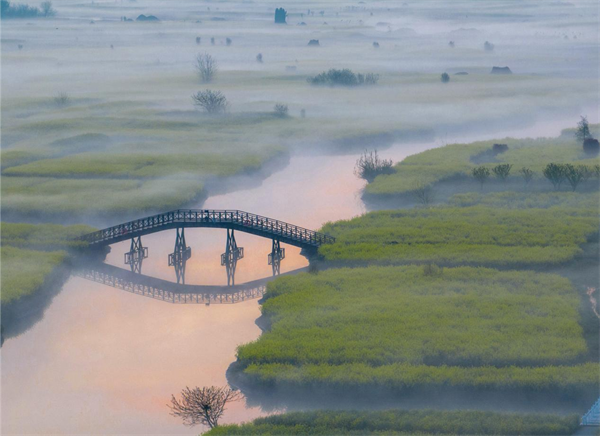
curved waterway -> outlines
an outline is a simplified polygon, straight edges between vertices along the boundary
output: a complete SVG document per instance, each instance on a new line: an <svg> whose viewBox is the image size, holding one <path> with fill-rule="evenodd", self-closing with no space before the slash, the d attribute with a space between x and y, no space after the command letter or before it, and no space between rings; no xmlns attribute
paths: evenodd
<svg viewBox="0 0 600 436"><path fill-rule="evenodd" d="M254 324L260 313L257 299L230 305L179 305L151 299L72 276L46 310L43 319L19 337L7 339L2 348L2 434L197 434L205 429L184 427L179 419L170 416L166 403L185 386L226 385L225 371L235 359L236 346L258 339L261 330ZM220 209L241 209L316 230L327 221L351 218L366 211L359 194L364 184L352 174L358 153L344 156L293 156L287 167L264 180L260 186L212 197L198 207ZM192 257L187 266L186 282L196 284L226 284L226 275L219 256L225 249L226 231L214 229L187 229L186 240L192 248ZM573 118L557 122L546 121L522 130L473 136L462 135L426 143L405 143L380 151L380 156L398 161L409 155L450 142L492 139L500 136L527 137L559 135L561 129L576 124ZM271 241L236 232L237 244L245 248L245 258L238 263L236 282L241 283L269 276L272 268L266 263ZM175 231L166 232L142 237L150 253L143 266L143 273L168 280L174 280L174 271L167 266L167 256L173 250ZM247 421L267 413L257 408L249 408L242 400L229 406L222 423ZM297 248L286 246L286 258L282 264L282 272L290 271L308 264ZM113 245L106 262L123 267L123 253L129 250L129 242Z"/></svg>

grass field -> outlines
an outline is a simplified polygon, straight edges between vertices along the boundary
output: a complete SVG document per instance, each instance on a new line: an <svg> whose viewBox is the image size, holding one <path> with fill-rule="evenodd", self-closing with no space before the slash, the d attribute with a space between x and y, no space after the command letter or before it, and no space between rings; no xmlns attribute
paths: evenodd
<svg viewBox="0 0 600 436"><path fill-rule="evenodd" d="M293 412L256 419L253 422L239 425L225 425L217 427L205 434L212 436L229 435L377 435L470 435L500 435L512 436L516 435L557 436L570 435L577 430L579 424L578 415L562 416L538 414L508 414L488 412L464 411L443 412L439 411L408 411L390 410L388 411L335 411Z"/></svg>
<svg viewBox="0 0 600 436"><path fill-rule="evenodd" d="M239 347L238 360L245 374L260 385L273 386L278 385L336 387L385 387L397 391L418 387L440 388L447 387L495 389L556 389L567 392L597 385L596 366L583 360L587 350L579 322L579 297L568 280L554 275L466 267L438 270L429 275L422 266L378 267L327 270L316 275L306 274L283 278L269 284L262 311L272 325L256 342Z"/></svg>
<svg viewBox="0 0 600 436"><path fill-rule="evenodd" d="M534 171L534 179L529 188L536 186L537 190L552 191L552 185L543 178L542 170L549 163L572 163L591 167L600 164L600 157L593 158L584 154L581 144L577 142L571 130L566 130L559 138L517 139L508 138L464 144L454 144L410 156L395 166L396 174L379 176L365 188L365 194L373 198L406 194L414 190L417 184L435 185L452 178L472 179L472 186L469 190L475 191L480 190L479 183L470 177L472 169L480 165L491 168L499 164L506 163L513 165L509 179L522 179L518 172L521 168L526 167ZM487 163L474 161L473 158L490 149L494 143L508 144L509 150L489 159ZM590 129L597 135L600 131L600 125L593 125ZM502 183L495 181L492 177L488 183ZM523 182L519 189L525 189ZM566 182L563 189L568 189Z"/></svg>
<svg viewBox="0 0 600 436"><path fill-rule="evenodd" d="M514 209L479 206L465 207L438 207L426 209L401 210L373 212L347 221L326 224L321 231L336 237L336 243L320 247L320 252L327 260L338 261L391 263L435 263L447 265L467 264L472 265L525 267L563 263L574 258L581 252L579 246L598 233L598 217L596 208L581 208L582 205L591 205L595 196L572 196L577 199L585 198L586 203L573 207L560 206L552 208L552 213L546 213L546 209ZM560 204L565 204L565 198L575 204L568 195L550 194L545 196L546 204L554 199L560 199ZM456 202L476 202L476 193L456 198ZM486 204L490 202L502 206L502 201L489 199ZM539 206L542 200L537 196L533 204ZM503 194L508 198L515 194ZM502 198L501 194L490 198Z"/></svg>
<svg viewBox="0 0 600 436"><path fill-rule="evenodd" d="M2 223L1 225L1 258L2 266L1 273L2 285L1 300L3 304L13 302L24 296L33 294L43 285L55 270L63 265L67 261L69 256L66 250L81 245L71 240L77 236L96 230L86 225L66 226L45 224L41 225Z"/></svg>

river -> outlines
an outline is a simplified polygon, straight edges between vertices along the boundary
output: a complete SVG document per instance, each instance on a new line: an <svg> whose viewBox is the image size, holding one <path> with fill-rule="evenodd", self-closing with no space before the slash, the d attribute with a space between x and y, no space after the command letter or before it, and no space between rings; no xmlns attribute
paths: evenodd
<svg viewBox="0 0 600 436"><path fill-rule="evenodd" d="M169 415L166 403L185 386L226 385L225 371L235 359L236 346L258 339L260 332L254 321L261 315L256 299L232 305L176 305L132 294L77 277L71 277L46 310L43 319L19 337L7 339L2 348L2 434L94 433L99 434L197 434L203 429L184 427L180 420ZM366 211L359 194L365 184L354 176L352 169L359 153L341 156L292 156L288 166L264 180L260 186L211 197L197 208L238 209L275 218L316 230L327 221L351 218ZM226 275L219 258L225 247L225 231L212 229L187 229L186 238L193 251L186 277L187 283L210 284L226 284ZM271 241L236 232L238 246L245 247L245 258L239 262L236 277L237 284L269 276L272 268L266 264ZM143 273L170 280L174 279L174 271L167 266L167 254L172 251L175 240L174 230L142 237L150 256L143 265ZM512 137L557 136L562 128L575 125L576 119L544 121L527 128L509 132ZM380 152L380 156L398 161L411 154L443 144L441 140L431 142L397 144ZM247 421L265 414L258 408L248 408L243 400L229 405L222 423ZM306 266L307 262L297 248L287 246L282 272ZM123 253L129 250L129 242L113 245L106 262L123 267ZM446 137L444 142L461 142L494 138L507 133L490 132L484 135Z"/></svg>

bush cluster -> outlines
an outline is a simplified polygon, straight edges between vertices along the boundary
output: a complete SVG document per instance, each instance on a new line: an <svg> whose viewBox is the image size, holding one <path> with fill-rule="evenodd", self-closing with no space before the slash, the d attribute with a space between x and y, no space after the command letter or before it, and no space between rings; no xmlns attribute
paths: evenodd
<svg viewBox="0 0 600 436"><path fill-rule="evenodd" d="M359 73L355 73L349 69L330 69L329 71L323 72L316 76L310 77L307 79L310 84L315 85L340 86L350 86L348 87L363 85L376 85L379 79L379 75L372 73L363 74Z"/></svg>

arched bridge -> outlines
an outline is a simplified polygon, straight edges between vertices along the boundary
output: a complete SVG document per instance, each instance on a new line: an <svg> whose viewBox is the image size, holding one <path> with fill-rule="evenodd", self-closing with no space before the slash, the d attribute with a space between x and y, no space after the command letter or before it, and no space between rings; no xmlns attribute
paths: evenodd
<svg viewBox="0 0 600 436"><path fill-rule="evenodd" d="M227 239L225 252L221 256L221 264L226 267L228 284L233 286L237 261L244 256L243 248L237 246L234 231L240 231L272 240L272 249L268 256L268 264L272 265L273 275L279 275L281 262L285 257L285 249L279 245L283 243L299 247L307 254L314 254L321 245L335 242L335 238L315 231L274 219L238 210L207 210L181 209L127 222L88 234L78 238L88 243L89 248L100 248L122 241L131 240L131 249L125 256L125 264L130 265L132 272L141 273L143 259L148 257L148 249L142 245L141 236L171 229L177 230L174 252L168 256L169 265L174 267L178 283L185 283L185 264L191 256L191 248L186 245L184 228L220 228L227 229Z"/></svg>

